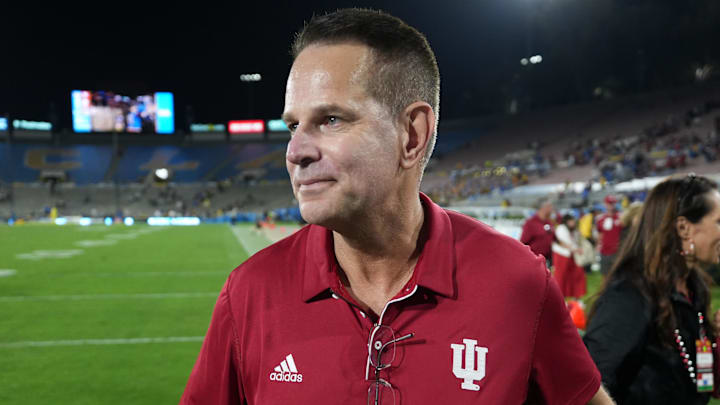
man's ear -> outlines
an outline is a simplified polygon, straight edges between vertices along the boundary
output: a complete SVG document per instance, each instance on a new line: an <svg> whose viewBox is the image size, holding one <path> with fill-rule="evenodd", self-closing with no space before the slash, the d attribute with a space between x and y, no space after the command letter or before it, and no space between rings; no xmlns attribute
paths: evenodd
<svg viewBox="0 0 720 405"><path fill-rule="evenodd" d="M686 240L690 238L692 224L688 221L686 217L680 215L676 220L676 230L679 236L682 240Z"/></svg>
<svg viewBox="0 0 720 405"><path fill-rule="evenodd" d="M407 170L417 165L421 165L425 156L427 145L431 140L435 130L435 122L436 118L431 106L425 102L418 101L411 104L405 109L402 118L402 124L403 130L402 137L401 166Z"/></svg>

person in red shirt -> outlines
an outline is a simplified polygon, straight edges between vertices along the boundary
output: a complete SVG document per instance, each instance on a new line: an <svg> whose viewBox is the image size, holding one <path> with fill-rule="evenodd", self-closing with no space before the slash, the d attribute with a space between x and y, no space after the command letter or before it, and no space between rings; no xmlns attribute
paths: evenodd
<svg viewBox="0 0 720 405"><path fill-rule="evenodd" d="M346 403L405 404L451 403L518 404L527 402L554 404L612 404L600 383L600 376L568 315L563 298L540 257L516 241L469 217L442 209L419 191L420 181L436 135L439 100L439 74L434 55L423 35L397 18L376 10L348 9L313 18L295 39L293 65L288 79L283 117L292 134L285 159L302 217L310 224L291 236L257 253L231 273L219 296L205 340L180 402L184 404L329 404Z"/></svg>
<svg viewBox="0 0 720 405"><path fill-rule="evenodd" d="M615 260L619 245L622 229L622 223L616 207L618 200L612 195L607 195L604 200L606 211L607 212L598 217L596 224L598 232L598 246L601 257L601 273L605 278L610 270Z"/></svg>
<svg viewBox="0 0 720 405"><path fill-rule="evenodd" d="M552 244L554 240L554 230L555 226L551 217L554 209L551 201L547 200L541 200L538 204L538 208L535 214L524 223L521 234L520 241L529 246L534 253L541 255L547 260L548 268L552 263Z"/></svg>

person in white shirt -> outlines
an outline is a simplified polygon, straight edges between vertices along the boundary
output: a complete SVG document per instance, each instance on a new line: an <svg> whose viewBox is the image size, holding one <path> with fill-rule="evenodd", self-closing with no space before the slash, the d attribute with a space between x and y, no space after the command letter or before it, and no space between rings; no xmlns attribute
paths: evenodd
<svg viewBox="0 0 720 405"><path fill-rule="evenodd" d="M563 294L566 298L574 298L578 299L586 294L586 281L584 269L576 264L573 256L582 254L582 250L580 247L580 236L577 230L577 220L570 214L563 215L562 222L555 228L555 240L552 245L554 271L554 275L559 286Z"/></svg>

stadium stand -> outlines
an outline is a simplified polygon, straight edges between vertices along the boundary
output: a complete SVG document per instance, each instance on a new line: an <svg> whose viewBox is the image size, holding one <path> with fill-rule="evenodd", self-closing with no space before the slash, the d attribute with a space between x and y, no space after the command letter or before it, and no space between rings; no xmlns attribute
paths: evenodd
<svg viewBox="0 0 720 405"><path fill-rule="evenodd" d="M16 144L0 143L0 156L14 156L14 159L3 159L0 168L0 216L42 217L54 205L66 215L114 215L121 210L127 215L149 216L157 212L163 213L174 212L212 217L226 212L259 211L291 207L293 203L284 163L284 145L271 143L189 146L181 147L172 145L146 146L131 145L119 147L117 154L108 145L81 145L55 146L43 144ZM168 169L170 178L162 183L154 181L154 171L161 168Z"/></svg>
<svg viewBox="0 0 720 405"><path fill-rule="evenodd" d="M603 184L626 181L647 176L668 175L679 169L690 169L701 174L716 173L720 167L717 161L720 143L717 138L720 101L720 85L716 84L699 87L690 87L612 100L553 108L497 121L494 127L465 145L455 153L447 154L433 164L424 179L423 190L437 200L446 204L463 201L496 204L507 190L541 184L565 184L573 182L599 182ZM528 194L538 194L527 188Z"/></svg>
<svg viewBox="0 0 720 405"><path fill-rule="evenodd" d="M537 196L552 193L567 207L588 204L588 192L598 192L594 182L603 186L643 177L667 175L679 169L707 174L720 172L718 129L720 100L720 83L693 86L655 93L553 108L521 114L442 123L435 151L423 180L422 190L441 204L467 206L532 205ZM74 144L71 140L59 144L0 142L0 216L42 217L54 205L65 215L108 215L121 213L147 217L156 213L192 214L209 218L291 208L294 204L284 163L285 144L269 142L217 143L166 142L144 143L129 141L116 144ZM158 182L154 176L156 169L168 169L169 179Z"/></svg>

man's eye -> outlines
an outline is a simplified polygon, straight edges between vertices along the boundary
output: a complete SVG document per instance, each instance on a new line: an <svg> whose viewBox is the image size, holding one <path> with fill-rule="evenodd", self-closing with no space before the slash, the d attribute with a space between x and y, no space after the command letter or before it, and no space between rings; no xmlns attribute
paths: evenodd
<svg viewBox="0 0 720 405"><path fill-rule="evenodd" d="M294 133L297 128L298 124L296 123L289 123L291 124L287 124L288 130L292 133L293 131Z"/></svg>
<svg viewBox="0 0 720 405"><path fill-rule="evenodd" d="M339 123L340 119L338 117L334 116L329 116L325 118L325 123L329 125L334 125L338 123Z"/></svg>

